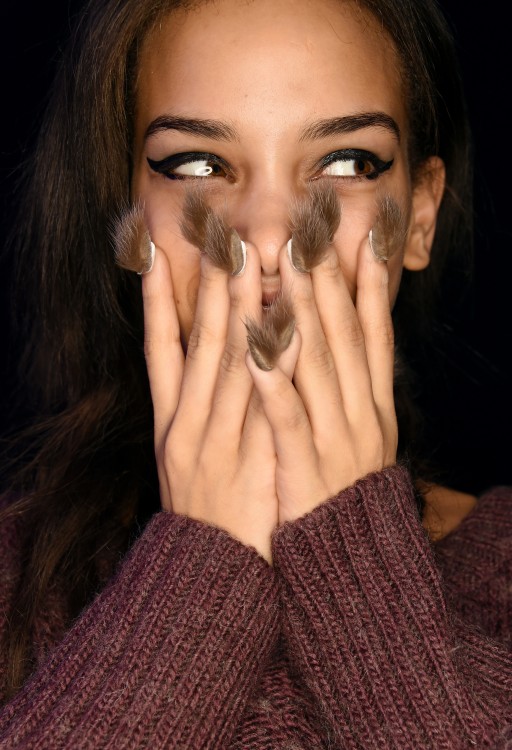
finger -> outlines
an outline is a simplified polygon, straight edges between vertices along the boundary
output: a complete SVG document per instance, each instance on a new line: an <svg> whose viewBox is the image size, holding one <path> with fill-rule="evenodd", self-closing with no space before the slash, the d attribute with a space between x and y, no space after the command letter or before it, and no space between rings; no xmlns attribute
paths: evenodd
<svg viewBox="0 0 512 750"><path fill-rule="evenodd" d="M280 271L284 286L292 301L297 328L301 337L301 348L294 376L294 383L306 409L315 436L323 434L326 429L333 430L333 419L337 420L336 428L342 429L346 422L340 388L333 355L328 345L318 313L317 304L310 274L295 271L291 265L287 254L283 253L280 259Z"/></svg>
<svg viewBox="0 0 512 750"><path fill-rule="evenodd" d="M242 450L246 450L249 446L255 449L262 450L255 447L259 444L265 446L270 444L273 453L274 447L271 427L265 414L261 397L257 389L253 388L244 427ZM301 346L301 337L299 332L296 328L288 348L280 356L276 364L291 382L294 374ZM253 385L253 378L247 367L246 370Z"/></svg>
<svg viewBox="0 0 512 750"><path fill-rule="evenodd" d="M394 372L394 331L392 321L389 296L389 272L387 262L375 260L367 239L360 249L358 261L356 310L364 333L365 347L374 401L379 412L386 417L395 413L393 388Z"/></svg>
<svg viewBox="0 0 512 750"><path fill-rule="evenodd" d="M179 323L173 293L172 279L169 264L165 254L156 247L154 265L152 271L142 277L142 287L144 318L144 348L154 412L155 436L156 446L160 444L169 427L177 408L183 372L183 363L184 357L181 343Z"/></svg>
<svg viewBox="0 0 512 750"><path fill-rule="evenodd" d="M203 430L210 413L220 364L226 341L229 312L228 277L226 272L215 267L204 253L200 262L200 276L194 321L188 342L181 395L176 418L178 426L183 419L187 425L187 434L191 436Z"/></svg>
<svg viewBox="0 0 512 750"><path fill-rule="evenodd" d="M262 316L262 296L260 259L256 249L248 243L245 270L241 276L231 277L228 282L229 300L229 312L227 336L224 350L219 366L219 370L210 419L211 429L223 434L228 438L232 436L240 441L253 388L252 379L246 367L245 356L247 349L247 337L246 322L249 317L259 323Z"/></svg>
<svg viewBox="0 0 512 750"><path fill-rule="evenodd" d="M279 464L284 471L297 471L297 461L311 461L316 454L311 427L307 413L301 398L287 374L278 365L270 371L263 371L259 369L248 352L247 357L247 366L262 402L263 409L271 428ZM300 342L297 336L295 346L300 347Z"/></svg>
<svg viewBox="0 0 512 750"><path fill-rule="evenodd" d="M338 253L335 248L331 248L323 262L312 270L311 278L321 326L324 332L328 347L332 355L343 402L349 420L365 412L371 404L372 395L370 374L367 360L364 333L348 288Z"/></svg>

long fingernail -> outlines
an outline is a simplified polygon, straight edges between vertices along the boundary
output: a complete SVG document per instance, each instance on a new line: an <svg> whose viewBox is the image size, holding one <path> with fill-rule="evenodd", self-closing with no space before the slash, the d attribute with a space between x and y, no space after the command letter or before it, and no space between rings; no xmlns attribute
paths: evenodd
<svg viewBox="0 0 512 750"><path fill-rule="evenodd" d="M186 240L197 247L201 252L205 253L216 267L234 276L240 276L245 269L247 254L246 246L239 236L236 230L230 227L225 217L214 210L208 203L203 190L192 188L186 193L183 208L183 215L180 225L182 233Z"/></svg>
<svg viewBox="0 0 512 750"><path fill-rule="evenodd" d="M156 248L154 243L150 240L147 256L145 260L146 261L142 270L138 271L138 275L145 275L149 273L153 270L155 258Z"/></svg>
<svg viewBox="0 0 512 750"><path fill-rule="evenodd" d="M232 228L230 240L230 247L232 263L232 275L237 277L242 275L245 269L247 260L247 248L246 243L242 240L235 229Z"/></svg>
<svg viewBox="0 0 512 750"><path fill-rule="evenodd" d="M376 260L382 262L387 262L388 258L383 251L383 247L382 242L379 241L379 236L377 231L373 227L369 232L368 239L370 248L373 255Z"/></svg>
<svg viewBox="0 0 512 750"><path fill-rule="evenodd" d="M248 347L254 361L259 368L264 371L272 370L281 353L287 349L292 339L295 327L295 321L289 300L281 294L272 304L266 313L262 325L259 325L250 319L246 321Z"/></svg>
<svg viewBox="0 0 512 750"><path fill-rule="evenodd" d="M155 253L155 245L151 240L144 216L144 206L140 203L136 203L132 208L121 215L114 224L112 234L115 251L116 263L121 269L133 271L140 275L148 273L153 269Z"/></svg>
<svg viewBox="0 0 512 750"><path fill-rule="evenodd" d="M341 218L341 207L338 195L333 185L328 182L319 182L310 184L306 196L293 202L291 213L292 242L289 248L290 261L295 270L305 273L310 271L322 262L338 228Z"/></svg>
<svg viewBox="0 0 512 750"><path fill-rule="evenodd" d="M374 225L369 233L369 243L372 253L377 261L387 261L398 251L403 248L406 239L407 231L407 225L404 213L394 199L389 196L385 196L380 202L376 220Z"/></svg>
<svg viewBox="0 0 512 750"><path fill-rule="evenodd" d="M301 265L301 258L295 258L294 256L293 237L287 242L287 252L290 263L294 270L300 273L307 273L306 269Z"/></svg>

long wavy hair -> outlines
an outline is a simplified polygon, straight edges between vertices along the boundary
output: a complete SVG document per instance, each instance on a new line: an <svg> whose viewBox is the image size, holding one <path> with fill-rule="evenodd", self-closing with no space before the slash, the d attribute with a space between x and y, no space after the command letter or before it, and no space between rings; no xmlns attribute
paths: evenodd
<svg viewBox="0 0 512 750"><path fill-rule="evenodd" d="M25 408L31 425L8 447L15 467L6 473L2 516L18 517L22 531L22 573L9 618L10 628L3 648L9 667L6 697L16 692L33 668L32 631L49 591L60 581L70 622L98 591L106 578L100 561L109 555L119 560L149 516L159 508L158 485L153 448L152 406L143 352L143 318L139 278L114 266L109 229L113 218L129 204L134 102L139 48L143 40L163 15L191 3L175 0L89 0L58 70L44 124L21 186L20 217L9 249L16 259L15 285L18 334L26 341L20 367ZM395 399L399 428L399 456L409 464L413 478L431 478L432 468L421 452L421 416L416 409L414 363L428 343L444 267L457 259L465 274L470 268L471 201L470 146L465 108L452 36L434 0L357 0L362 9L374 15L395 44L403 69L412 137L410 153L413 180L427 157L438 154L446 164L447 186L440 212L430 266L420 273L404 272L393 314L398 357L395 378ZM418 492L418 514L423 515L423 499Z"/></svg>

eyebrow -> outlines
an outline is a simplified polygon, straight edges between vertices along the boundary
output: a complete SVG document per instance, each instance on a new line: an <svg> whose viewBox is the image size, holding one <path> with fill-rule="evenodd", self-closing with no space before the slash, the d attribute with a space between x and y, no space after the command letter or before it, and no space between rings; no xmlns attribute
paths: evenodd
<svg viewBox="0 0 512 750"><path fill-rule="evenodd" d="M361 129L378 127L383 128L389 131L394 135L398 142L400 142L400 130L398 125L392 117L382 112L368 112L320 120L312 123L303 131L300 140L314 140L335 135L354 132Z"/></svg>
<svg viewBox="0 0 512 750"><path fill-rule="evenodd" d="M387 130L392 133L399 143L400 139L400 130L398 125L392 117L382 112L367 112L319 120L310 124L302 133L299 140L316 140L334 135L354 132L362 129L379 127ZM144 136L145 140L163 131L172 130L210 138L214 140L236 141L240 140L236 129L226 123L216 120L174 116L170 115L162 115L153 120L147 128Z"/></svg>
<svg viewBox="0 0 512 750"><path fill-rule="evenodd" d="M146 130L145 135L145 140L158 133L168 130L176 130L182 132L200 136L205 136L214 140L239 140L238 134L234 128L223 122L214 120L163 115L152 121Z"/></svg>

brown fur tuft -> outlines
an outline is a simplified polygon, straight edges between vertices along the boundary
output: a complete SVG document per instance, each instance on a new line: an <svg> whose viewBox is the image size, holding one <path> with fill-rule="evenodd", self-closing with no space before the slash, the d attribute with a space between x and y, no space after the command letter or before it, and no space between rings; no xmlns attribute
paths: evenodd
<svg viewBox="0 0 512 750"><path fill-rule="evenodd" d="M120 268L142 274L151 271L153 259L153 252L151 240L144 218L144 209L142 204L136 203L133 207L120 216L113 224L112 235L115 251L115 257L116 263Z"/></svg>
<svg viewBox="0 0 512 750"><path fill-rule="evenodd" d="M295 326L295 322L291 305L286 297L280 294L273 302L265 313L264 322L260 325L249 319L246 323L247 333L247 340L250 352L255 362L260 369L267 371L272 370L280 354L287 349L291 341Z"/></svg>
<svg viewBox="0 0 512 750"><path fill-rule="evenodd" d="M244 252L241 240L236 230L230 227L224 217L216 213L207 203L201 189L193 188L186 193L183 210L183 216L180 227L185 239L207 255L215 266L233 275L241 273L245 265Z"/></svg>
<svg viewBox="0 0 512 750"><path fill-rule="evenodd" d="M370 234L370 243L372 251L377 259L385 261L390 259L396 252L403 248L407 234L407 223L405 215L394 199L389 196L385 196L380 203L376 220Z"/></svg>
<svg viewBox="0 0 512 750"><path fill-rule="evenodd" d="M341 219L341 208L339 198L333 183L326 181L319 181L311 184L305 197L296 200L292 206L291 217L292 242L291 255L292 262L297 271L308 272L322 261L338 227Z"/></svg>

